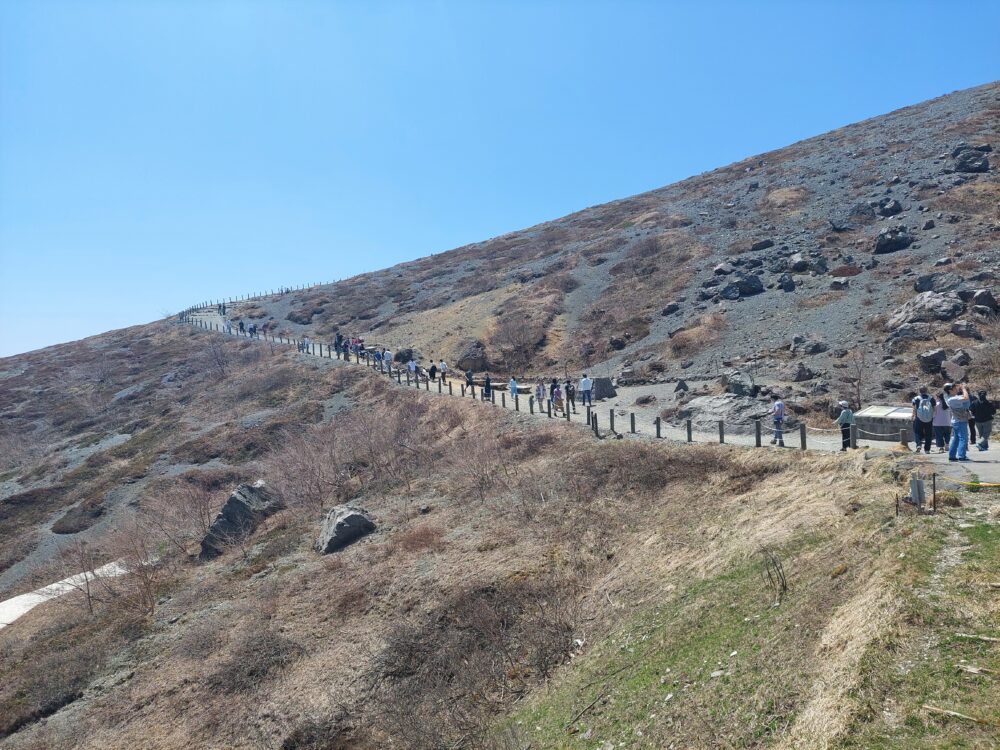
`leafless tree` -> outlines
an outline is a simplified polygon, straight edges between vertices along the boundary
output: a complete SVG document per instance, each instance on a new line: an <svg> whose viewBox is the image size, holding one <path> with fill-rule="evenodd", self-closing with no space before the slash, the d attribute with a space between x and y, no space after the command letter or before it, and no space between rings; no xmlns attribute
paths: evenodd
<svg viewBox="0 0 1000 750"><path fill-rule="evenodd" d="M847 363L847 374L841 379L852 387L855 408L860 409L863 404L863 395L867 389L872 373L872 364L865 349L858 347L851 354Z"/></svg>
<svg viewBox="0 0 1000 750"><path fill-rule="evenodd" d="M219 379L224 379L228 376L231 364L228 349L219 337L212 336L208 339L207 350L210 367Z"/></svg>
<svg viewBox="0 0 1000 750"><path fill-rule="evenodd" d="M531 362L537 347L543 336L537 323L531 320L530 315L519 311L512 311L507 313L502 317L492 338L499 349L503 362L509 372L523 372Z"/></svg>
<svg viewBox="0 0 1000 750"><path fill-rule="evenodd" d="M140 521L155 536L161 537L183 555L187 554L192 544L201 539L207 534L213 519L223 501L217 494L192 484L183 484L164 492L156 494L143 500Z"/></svg>

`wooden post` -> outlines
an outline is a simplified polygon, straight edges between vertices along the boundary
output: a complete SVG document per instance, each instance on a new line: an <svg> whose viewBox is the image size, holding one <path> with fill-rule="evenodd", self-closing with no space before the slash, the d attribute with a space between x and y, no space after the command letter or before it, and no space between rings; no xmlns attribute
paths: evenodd
<svg viewBox="0 0 1000 750"><path fill-rule="evenodd" d="M932 511L936 514L937 506L936 478L936 473L932 473Z"/></svg>
<svg viewBox="0 0 1000 750"><path fill-rule="evenodd" d="M592 424L594 435L599 437L598 418L596 412L592 414Z"/></svg>
<svg viewBox="0 0 1000 750"><path fill-rule="evenodd" d="M407 385L409 386L411 383L409 370L407 368L406 377Z"/></svg>
<svg viewBox="0 0 1000 750"><path fill-rule="evenodd" d="M476 398L475 387L474 383L470 384L469 388L471 393L471 397L474 401Z"/></svg>
<svg viewBox="0 0 1000 750"><path fill-rule="evenodd" d="M807 450L807 443L806 426L804 422L799 424L801 450Z"/></svg>
<svg viewBox="0 0 1000 750"><path fill-rule="evenodd" d="M438 386L438 390L439 394L443 392L443 387L442 383L440 379L439 378L437 382Z"/></svg>
<svg viewBox="0 0 1000 750"><path fill-rule="evenodd" d="M551 399L547 399L547 414L548 418L552 418L552 403Z"/></svg>
<svg viewBox="0 0 1000 750"><path fill-rule="evenodd" d="M397 383L400 384L401 384L401 371L397 369L396 375L397 377Z"/></svg>
<svg viewBox="0 0 1000 750"><path fill-rule="evenodd" d="M464 398L466 394L465 393L465 384L461 384L461 396Z"/></svg>
<svg viewBox="0 0 1000 750"><path fill-rule="evenodd" d="M613 434L615 431L615 413L613 407L609 409L609 424L610 430Z"/></svg>
<svg viewBox="0 0 1000 750"><path fill-rule="evenodd" d="M491 403L495 405L495 396L496 390L491 388L490 395L490 397Z"/></svg>
<svg viewBox="0 0 1000 750"><path fill-rule="evenodd" d="M587 423L589 426L592 422L591 416L592 410L590 405L588 403L587 408L587 416L586 414Z"/></svg>
<svg viewBox="0 0 1000 750"><path fill-rule="evenodd" d="M534 397L533 395L529 395L529 408L530 414L534 415Z"/></svg>
<svg viewBox="0 0 1000 750"><path fill-rule="evenodd" d="M571 421L570 420L570 412L568 404L564 401L564 415L567 422Z"/></svg>
<svg viewBox="0 0 1000 750"><path fill-rule="evenodd" d="M755 447L762 447L762 424L760 419L754 421L755 441Z"/></svg>
<svg viewBox="0 0 1000 750"><path fill-rule="evenodd" d="M656 438L661 438L661 417L655 417L655 422Z"/></svg>
<svg viewBox="0 0 1000 750"><path fill-rule="evenodd" d="M501 404L502 408L506 409L506 405L505 392L501 392Z"/></svg>
<svg viewBox="0 0 1000 750"><path fill-rule="evenodd" d="M449 395L453 395L452 383L449 380L448 385L449 391Z"/></svg>
<svg viewBox="0 0 1000 750"><path fill-rule="evenodd" d="M635 435L636 432L636 422L635 413L631 411L630 416L630 432Z"/></svg>
<svg viewBox="0 0 1000 750"><path fill-rule="evenodd" d="M724 444L725 440L724 429L724 420L718 420L719 440L720 444Z"/></svg>
<svg viewBox="0 0 1000 750"><path fill-rule="evenodd" d="M854 424L850 424L850 439L849 444L852 449L857 449L857 426Z"/></svg>
<svg viewBox="0 0 1000 750"><path fill-rule="evenodd" d="M692 429L692 422L689 418L686 421L686 430L687 442L693 442Z"/></svg>
<svg viewBox="0 0 1000 750"><path fill-rule="evenodd" d="M429 392L429 387L430 381L429 377L425 382L425 390Z"/></svg>
<svg viewBox="0 0 1000 750"><path fill-rule="evenodd" d="M908 447L908 429L900 429L900 444L905 447Z"/></svg>

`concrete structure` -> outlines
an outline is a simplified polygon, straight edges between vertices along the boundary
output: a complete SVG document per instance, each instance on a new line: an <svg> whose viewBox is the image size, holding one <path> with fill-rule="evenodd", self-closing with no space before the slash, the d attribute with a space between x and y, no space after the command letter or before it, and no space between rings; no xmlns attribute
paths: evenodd
<svg viewBox="0 0 1000 750"><path fill-rule="evenodd" d="M900 443L900 430L906 430L907 441L912 441L912 427L911 418L912 410L910 406L899 406L871 405L855 413L855 420L858 430L858 439L868 441L882 441Z"/></svg>

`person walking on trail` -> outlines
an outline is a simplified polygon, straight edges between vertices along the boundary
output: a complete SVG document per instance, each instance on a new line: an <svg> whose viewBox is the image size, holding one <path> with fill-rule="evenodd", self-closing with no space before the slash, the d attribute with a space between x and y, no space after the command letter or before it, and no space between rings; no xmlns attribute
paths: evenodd
<svg viewBox="0 0 1000 750"><path fill-rule="evenodd" d="M554 401L555 392L559 387L557 379L553 378L549 384L548 390L549 394L549 399Z"/></svg>
<svg viewBox="0 0 1000 750"><path fill-rule="evenodd" d="M407 367L409 372L411 376L416 377L416 373L417 367L415 360L411 357L407 363Z"/></svg>
<svg viewBox="0 0 1000 750"><path fill-rule="evenodd" d="M936 446L939 453L943 453L947 451L951 436L951 416L943 393L939 393L935 399L935 404L934 415L932 424Z"/></svg>
<svg viewBox="0 0 1000 750"><path fill-rule="evenodd" d="M987 451L989 448L989 438L992 432L993 420L997 410L996 405L989 400L986 390L979 391L976 403L972 405L971 413L980 439L976 447L981 451Z"/></svg>
<svg viewBox="0 0 1000 750"><path fill-rule="evenodd" d="M448 372L448 366L445 360L442 358L439 363L439 369L440 373L441 381L444 385L446 382L446 376Z"/></svg>
<svg viewBox="0 0 1000 750"><path fill-rule="evenodd" d="M474 377L473 373L471 369L467 369L464 375L466 385L469 389L474 387Z"/></svg>
<svg viewBox="0 0 1000 750"><path fill-rule="evenodd" d="M588 377L587 373L584 373L579 386L581 401L581 406L592 405L592 398L593 380Z"/></svg>
<svg viewBox="0 0 1000 750"><path fill-rule="evenodd" d="M952 433L949 449L949 461L965 462L970 460L967 455L969 436L969 423L971 416L970 410L971 402L970 395L967 385L963 383L958 385L947 383L943 389L946 396L946 402L951 413Z"/></svg>
<svg viewBox="0 0 1000 750"><path fill-rule="evenodd" d="M916 453L921 451L921 444L925 453L929 455L933 438L934 398L929 395L927 388L922 386L919 390L919 394L911 400L912 407L911 414Z"/></svg>
<svg viewBox="0 0 1000 750"><path fill-rule="evenodd" d="M512 376L508 384L508 387L512 400L516 399L518 395L518 385L516 377Z"/></svg>
<svg viewBox="0 0 1000 750"><path fill-rule="evenodd" d="M977 425L974 414L978 402L978 398L977 394L970 391L970 407L969 432L969 446L977 444Z"/></svg>
<svg viewBox="0 0 1000 750"><path fill-rule="evenodd" d="M238 331L241 335L245 333L245 327L244 323L241 319L238 324Z"/></svg>
<svg viewBox="0 0 1000 750"><path fill-rule="evenodd" d="M486 373L483 387L481 390L481 399L484 401L488 401L492 399L492 384L490 374Z"/></svg>
<svg viewBox="0 0 1000 750"><path fill-rule="evenodd" d="M311 353L311 344L310 340L308 336L304 336L302 342L302 349L304 353Z"/></svg>
<svg viewBox="0 0 1000 750"><path fill-rule="evenodd" d="M546 389L544 383L540 381L535 388L535 400L539 409L543 409L546 395Z"/></svg>
<svg viewBox="0 0 1000 750"><path fill-rule="evenodd" d="M841 411L835 422L841 428L842 442L842 446L841 451L846 451L850 447L851 439L851 427L854 423L854 413L849 407L848 402L843 400L838 402Z"/></svg>
<svg viewBox="0 0 1000 750"><path fill-rule="evenodd" d="M383 351L383 361L386 363L388 372L391 376L392 372L393 354L391 350L387 349Z"/></svg>
<svg viewBox="0 0 1000 750"><path fill-rule="evenodd" d="M250 324L248 333L251 338L256 338L257 332L257 327L255 323Z"/></svg>
<svg viewBox="0 0 1000 750"><path fill-rule="evenodd" d="M554 385L551 395L553 406L553 410L558 412L564 415L565 414L563 402L563 396L562 389L558 381L553 381Z"/></svg>
<svg viewBox="0 0 1000 750"><path fill-rule="evenodd" d="M429 369L429 379L436 382L438 369L436 364L432 361L431 365Z"/></svg>
<svg viewBox="0 0 1000 750"><path fill-rule="evenodd" d="M576 391L575 387L571 381L567 379L564 385L564 396L567 411L571 408L574 414L576 411L576 404L575 399Z"/></svg>
<svg viewBox="0 0 1000 750"><path fill-rule="evenodd" d="M771 444L780 447L784 447L783 436L783 425L785 417L785 406L783 402L776 393L772 404L771 415L774 427L774 432Z"/></svg>
<svg viewBox="0 0 1000 750"><path fill-rule="evenodd" d="M225 322L225 331L227 335L232 335L232 321L227 319Z"/></svg>

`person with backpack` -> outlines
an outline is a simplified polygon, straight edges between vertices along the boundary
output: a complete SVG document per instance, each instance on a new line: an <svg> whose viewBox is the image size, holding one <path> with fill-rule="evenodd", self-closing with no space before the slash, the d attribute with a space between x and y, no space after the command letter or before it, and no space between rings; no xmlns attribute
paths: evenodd
<svg viewBox="0 0 1000 750"><path fill-rule="evenodd" d="M580 382L579 390L581 397L581 405L592 405L592 398L593 380L589 378L587 374L584 373Z"/></svg>
<svg viewBox="0 0 1000 750"><path fill-rule="evenodd" d="M492 385L491 378L488 372L485 375L484 385L481 390L481 399L484 401L490 401L492 398Z"/></svg>
<svg viewBox="0 0 1000 750"><path fill-rule="evenodd" d="M568 409L572 408L572 412L576 414L576 406L575 399L576 391L575 387L569 379L567 379L564 386L564 390L567 410Z"/></svg>
<svg viewBox="0 0 1000 750"><path fill-rule="evenodd" d="M244 323L241 319L238 324L238 331L241 336L245 333L245 327Z"/></svg>
<svg viewBox="0 0 1000 750"><path fill-rule="evenodd" d="M842 409L835 422L841 429L842 441L842 446L841 451L846 452L850 446L851 440L851 427L854 423L854 413L849 407L848 401L839 401L838 406Z"/></svg>
<svg viewBox="0 0 1000 750"><path fill-rule="evenodd" d="M442 384L446 384L446 378L448 371L448 366L445 360L442 358L439 363L440 376Z"/></svg>
<svg viewBox="0 0 1000 750"><path fill-rule="evenodd" d="M976 401L971 408L972 416L980 439L976 447L981 451L987 451L989 447L989 438L992 432L993 420L997 410L996 405L988 399L987 391L980 390Z"/></svg>
<svg viewBox="0 0 1000 750"><path fill-rule="evenodd" d="M783 424L785 417L785 406L778 394L774 394L771 412L773 423L774 431L771 444L780 447L784 447L783 436Z"/></svg>
<svg viewBox="0 0 1000 750"><path fill-rule="evenodd" d="M911 402L912 408L911 415L916 452L920 452L922 444L924 453L929 454L933 437L934 398L929 395L927 387L923 386L919 390L919 394L913 398Z"/></svg>
<svg viewBox="0 0 1000 750"><path fill-rule="evenodd" d="M970 411L971 401L968 387L964 383L957 386L951 383L946 383L943 389L946 396L946 402L951 413L952 429L952 435L949 447L949 461L956 461L965 462L970 460L967 455L969 432L968 424L971 417ZM953 392L957 389L958 393Z"/></svg>
<svg viewBox="0 0 1000 750"><path fill-rule="evenodd" d="M942 453L947 452L951 437L951 416L943 393L939 393L935 400L934 418L932 423L937 452Z"/></svg>
<svg viewBox="0 0 1000 750"><path fill-rule="evenodd" d="M428 373L430 381L436 381L437 377L437 373L438 369L436 363L432 360Z"/></svg>

